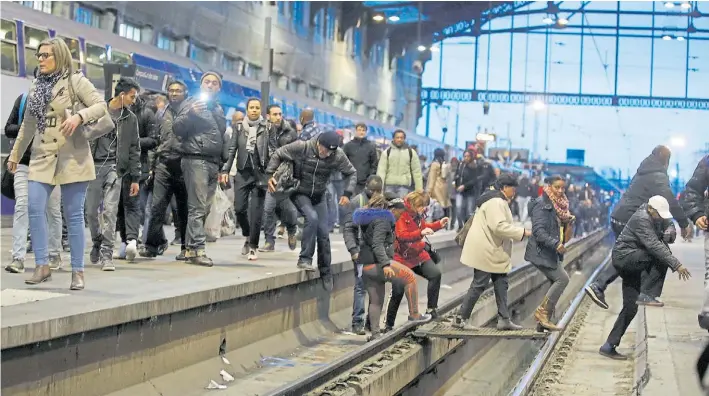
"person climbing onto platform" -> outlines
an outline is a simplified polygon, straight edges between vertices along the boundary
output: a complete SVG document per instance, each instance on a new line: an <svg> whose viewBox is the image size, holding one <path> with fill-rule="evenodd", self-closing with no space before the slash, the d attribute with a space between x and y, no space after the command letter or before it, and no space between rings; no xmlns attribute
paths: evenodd
<svg viewBox="0 0 709 396"><path fill-rule="evenodd" d="M523 239L532 235L531 231L519 226L515 226L509 204L516 195L517 179L509 173L503 173L497 179L492 189L485 191L477 201L477 210L462 249L461 263L474 269L473 278L458 314L454 320L453 327L465 330L477 330L468 322L475 305L490 281L492 279L498 312L497 330L519 330L523 328L511 321L507 300L508 286L508 274L511 270L512 243Z"/></svg>
<svg viewBox="0 0 709 396"><path fill-rule="evenodd" d="M561 330L551 321L557 303L569 282L569 277L563 266L563 259L567 244L573 235L573 229L575 218L569 210L569 202L565 192L565 179L558 175L546 178L542 196L529 201L527 213L531 213L532 227L532 234L526 246L524 259L532 264L544 274L551 283L551 285L542 302L535 312L534 317L538 321L537 330L542 331L546 330L555 331Z"/></svg>
<svg viewBox="0 0 709 396"><path fill-rule="evenodd" d="M430 198L428 194L422 191L415 191L408 194L403 200L406 209L397 219L395 232L396 236L394 260L404 264L415 273L428 280L427 295L427 313L436 319L441 280L441 270L437 267L438 260L434 261L434 258L439 259L424 238L444 228L450 220L446 217L431 223L426 222L426 209L430 203ZM397 312L404 294L400 288L393 287L390 300L387 308L386 323L387 331L394 327ZM389 193L398 194L394 190Z"/></svg>
<svg viewBox="0 0 709 396"><path fill-rule="evenodd" d="M700 160L692 176L685 186L685 190L682 196L681 203L687 215L698 228L704 230L705 239L704 244L705 267L704 298L702 309L698 317L699 325L702 329L709 330L709 231L708 227L709 209L709 200L705 194L709 186L709 154Z"/></svg>
<svg viewBox="0 0 709 396"><path fill-rule="evenodd" d="M623 306L605 344L599 349L599 353L603 356L618 360L627 360L626 356L615 351L638 310L637 302L641 291L642 273L648 274L666 272L667 267L671 268L673 272L678 272L680 280L686 281L691 277L690 273L672 253L667 244L663 239L664 231L664 221L673 219L670 209L670 205L665 197L657 195L650 198L647 203L641 205L630 218L617 239L612 251L612 263L622 279Z"/></svg>
<svg viewBox="0 0 709 396"><path fill-rule="evenodd" d="M416 280L414 272L406 266L394 260L394 231L397 218L406 212L406 206L403 200L394 196L390 202L380 193L376 193L371 196L366 206L355 210L352 216L353 223L360 228L362 237L359 245L358 262L363 263L362 276L369 298L369 320L371 328L371 335L370 340L380 337L380 315L384 303L385 283L388 281L392 282L392 287L403 291L407 299L409 312L409 320L419 323L428 322L431 318L431 314L421 314L418 310L418 293Z"/></svg>

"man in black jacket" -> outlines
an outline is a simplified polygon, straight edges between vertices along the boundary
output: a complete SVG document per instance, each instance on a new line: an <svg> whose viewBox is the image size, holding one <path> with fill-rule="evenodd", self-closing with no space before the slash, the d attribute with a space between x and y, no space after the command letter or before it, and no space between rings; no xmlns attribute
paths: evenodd
<svg viewBox="0 0 709 396"><path fill-rule="evenodd" d="M297 210L290 199L284 198L277 194L267 191L263 207L263 217L265 244L259 251L266 252L271 252L275 251L275 242L276 216L277 212L282 224L286 226L288 233L288 245L291 250L295 250L296 246L297 222ZM267 112L270 122L273 127L269 142L269 153L273 153L279 148L291 143L297 140L297 131L291 127L290 123L284 120L282 116L282 110L280 106L274 104L269 106Z"/></svg>
<svg viewBox="0 0 709 396"><path fill-rule="evenodd" d="M622 279L623 306L605 344L600 348L599 353L604 356L615 359L624 360L628 358L615 351L621 339L637 312L638 308L637 301L640 295L641 285L641 274L661 271L671 267L673 272L678 272L680 280L687 280L690 276L689 272L672 253L664 240L665 221L671 221L672 215L668 201L664 197L657 195L650 198L646 204L642 204L630 218L617 239L612 252L612 262Z"/></svg>
<svg viewBox="0 0 709 396"><path fill-rule="evenodd" d="M148 224L146 243L145 251L140 254L145 257L154 257L162 254L167 247L167 241L164 232L163 225L166 211L174 195L177 208L174 222L180 236L181 251L176 260L185 260L186 249L185 242L188 211L187 206L188 195L181 166L181 144L175 135L173 129L174 118L182 106L187 94L187 87L182 81L174 81L168 84L168 96L169 104L164 110L159 129L159 144L156 151L152 174L153 180L153 197L150 212L151 219Z"/></svg>
<svg viewBox="0 0 709 396"><path fill-rule="evenodd" d="M96 179L90 182L86 193L85 206L87 220L93 242L90 259L94 265L100 261L103 271L114 271L113 254L118 207L123 186L126 186L125 194L136 198L139 192L140 168L140 146L137 116L129 110L140 89L139 85L132 79L122 77L116 86L114 96L108 103L108 111L115 124L116 130L90 142L91 150L96 168ZM128 240L137 240L139 231L139 218L138 221L126 223ZM101 214L103 221L99 222L99 208L103 202L103 210Z"/></svg>
<svg viewBox="0 0 709 396"><path fill-rule="evenodd" d="M692 176L686 185L681 198L682 205L687 215L696 226L705 231L704 251L705 255L705 290L703 306L698 318L700 327L709 331L709 232L708 228L709 208L709 199L707 199L706 193L709 188L709 154L700 160Z"/></svg>
<svg viewBox="0 0 709 396"><path fill-rule="evenodd" d="M234 207L235 215L246 240L240 254L247 255L249 261L257 260L256 250L258 249L262 223L264 202L266 194L267 182L265 171L270 154L269 150L270 136L272 132L272 125L261 116L261 101L256 98L249 98L246 105L246 116L242 122L232 126L233 130L230 141L225 147L227 161L221 168L220 183L224 184L228 183L228 175L235 159L237 163L237 173L235 179Z"/></svg>
<svg viewBox="0 0 709 396"><path fill-rule="evenodd" d="M670 211L682 229L682 237L691 231L686 215L670 188L670 183L667 171L671 154L669 148L660 145L656 147L650 155L642 161L628 188L611 215L611 227L617 238L630 218L641 205L647 202L650 197L657 195L664 197L670 204ZM597 280L586 288L586 292L596 304L605 309L609 308L604 295L606 289L619 275L615 268L611 266L599 276ZM653 306L663 306L661 302L657 300L661 293L666 273L666 268L660 278L649 278L644 275L642 290L638 303ZM676 236L676 231L672 222L666 222L665 236L666 242L673 243Z"/></svg>
<svg viewBox="0 0 709 396"><path fill-rule="evenodd" d="M325 199L327 183L332 172L340 171L344 177L345 191L339 202L340 205L347 205L356 185L356 171L344 153L339 147L339 135L335 132L327 132L320 134L317 138L306 141L296 141L277 150L271 158L266 171L270 191L276 191L277 180L272 177L282 161L292 161L294 168L294 178L300 181L297 189L291 198L305 219L300 256L297 264L298 268L313 271L312 260L315 250L317 240L318 265L324 288L329 292L334 287L330 268L331 260L331 255L327 217L327 208Z"/></svg>
<svg viewBox="0 0 709 396"><path fill-rule="evenodd" d="M367 180L363 191L356 195L345 208L343 215L343 236L346 247L351 256L353 262L357 266L354 272L355 276L355 281L353 301L352 324L352 332L359 335L365 335L365 304L366 290L361 276L362 268L358 261L360 248L360 228L353 221L353 214L356 209L363 208L368 205L369 199L375 194L381 194L383 190L383 180L378 175L370 175Z"/></svg>
<svg viewBox="0 0 709 396"><path fill-rule="evenodd" d="M366 182L370 176L376 174L378 165L378 156L376 150L376 145L371 141L366 138L367 132L367 126L362 123L356 125L354 138L344 145L343 150L352 164L355 168L357 172L357 182L355 194L358 194L364 190Z"/></svg>
<svg viewBox="0 0 709 396"><path fill-rule="evenodd" d="M214 197L221 167L226 160L223 137L226 130L226 121L223 109L216 100L222 86L222 76L215 72L206 72L201 79L201 93L199 98L187 98L174 118L173 130L180 143L181 167L186 185L188 186L188 216L186 232L186 257L192 264L212 266L213 262L206 254L206 233L204 224Z"/></svg>

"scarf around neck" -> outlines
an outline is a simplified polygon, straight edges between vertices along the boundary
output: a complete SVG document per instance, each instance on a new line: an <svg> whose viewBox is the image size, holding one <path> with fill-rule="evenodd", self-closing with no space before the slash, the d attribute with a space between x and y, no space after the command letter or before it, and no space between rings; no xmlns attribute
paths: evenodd
<svg viewBox="0 0 709 396"><path fill-rule="evenodd" d="M247 132L247 152L253 154L255 149L257 137L258 126L263 119L261 115L257 120L251 121L246 116L242 122L243 127Z"/></svg>
<svg viewBox="0 0 709 396"><path fill-rule="evenodd" d="M40 133L44 133L46 126L46 109L52 99L52 91L57 82L63 74L58 71L54 73L46 75L41 74L36 78L33 95L29 99L27 104L29 113L37 119L37 129Z"/></svg>
<svg viewBox="0 0 709 396"><path fill-rule="evenodd" d="M546 185L543 188L544 193L549 197L552 202L552 204L557 215L563 224L568 224L576 218L570 213L569 206L569 202L567 196L563 193L556 193L550 186Z"/></svg>

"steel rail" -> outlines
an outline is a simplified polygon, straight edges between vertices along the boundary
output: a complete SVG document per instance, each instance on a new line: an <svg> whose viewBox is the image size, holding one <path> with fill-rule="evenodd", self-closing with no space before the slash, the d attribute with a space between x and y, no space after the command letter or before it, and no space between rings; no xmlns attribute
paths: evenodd
<svg viewBox="0 0 709 396"><path fill-rule="evenodd" d="M342 374L342 372L356 365L385 350L411 333L419 325L408 322L403 325L383 335L379 338L362 346L342 356L331 363L312 372L295 381L288 383L263 395L264 396L300 396L314 390L318 387ZM442 304L438 309L440 317L459 307L467 293L462 293ZM573 238L568 245L569 250L573 249L592 238L599 233L604 232L602 228L596 230L581 238ZM513 269L509 274L510 280L514 277L520 276L535 268L531 263L526 263ZM484 294L492 289L491 285L486 288Z"/></svg>

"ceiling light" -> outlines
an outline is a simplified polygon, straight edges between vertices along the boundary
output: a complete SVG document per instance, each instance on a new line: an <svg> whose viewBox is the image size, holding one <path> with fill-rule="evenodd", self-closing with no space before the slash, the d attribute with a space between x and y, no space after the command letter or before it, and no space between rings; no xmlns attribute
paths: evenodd
<svg viewBox="0 0 709 396"><path fill-rule="evenodd" d="M439 52L440 49L439 46L432 46L430 49L431 52Z"/></svg>
<svg viewBox="0 0 709 396"><path fill-rule="evenodd" d="M681 7L681 8L686 9L687 9L691 8L691 4L690 3L685 1L686 2L682 2Z"/></svg>
<svg viewBox="0 0 709 396"><path fill-rule="evenodd" d="M678 41L683 41L686 39L682 36L677 36L676 39Z"/></svg>
<svg viewBox="0 0 709 396"><path fill-rule="evenodd" d="M536 111L540 111L544 109L546 105L545 104L543 101L539 100L536 100L532 102L532 108Z"/></svg>
<svg viewBox="0 0 709 396"><path fill-rule="evenodd" d="M384 20L384 16L380 14L377 14L373 16L373 20L377 22L380 22Z"/></svg>
<svg viewBox="0 0 709 396"><path fill-rule="evenodd" d="M400 17L396 16L397 15L393 15L388 18L390 22L396 22L400 21Z"/></svg>
<svg viewBox="0 0 709 396"><path fill-rule="evenodd" d="M675 4L672 2L667 1L667 2L664 3L665 7L668 8L673 8Z"/></svg>
<svg viewBox="0 0 709 396"><path fill-rule="evenodd" d="M426 47L423 45L419 45L417 48L419 52L422 52L426 50Z"/></svg>
<svg viewBox="0 0 709 396"><path fill-rule="evenodd" d="M549 16L547 16L541 21L545 24L550 25L554 23L553 19Z"/></svg>
<svg viewBox="0 0 709 396"><path fill-rule="evenodd" d="M666 34L662 36L662 39L666 41L668 41L672 40L672 37L669 35Z"/></svg>
<svg viewBox="0 0 709 396"><path fill-rule="evenodd" d="M568 24L569 23L568 19L561 17L562 18L558 18L557 21L558 24L564 26Z"/></svg>

